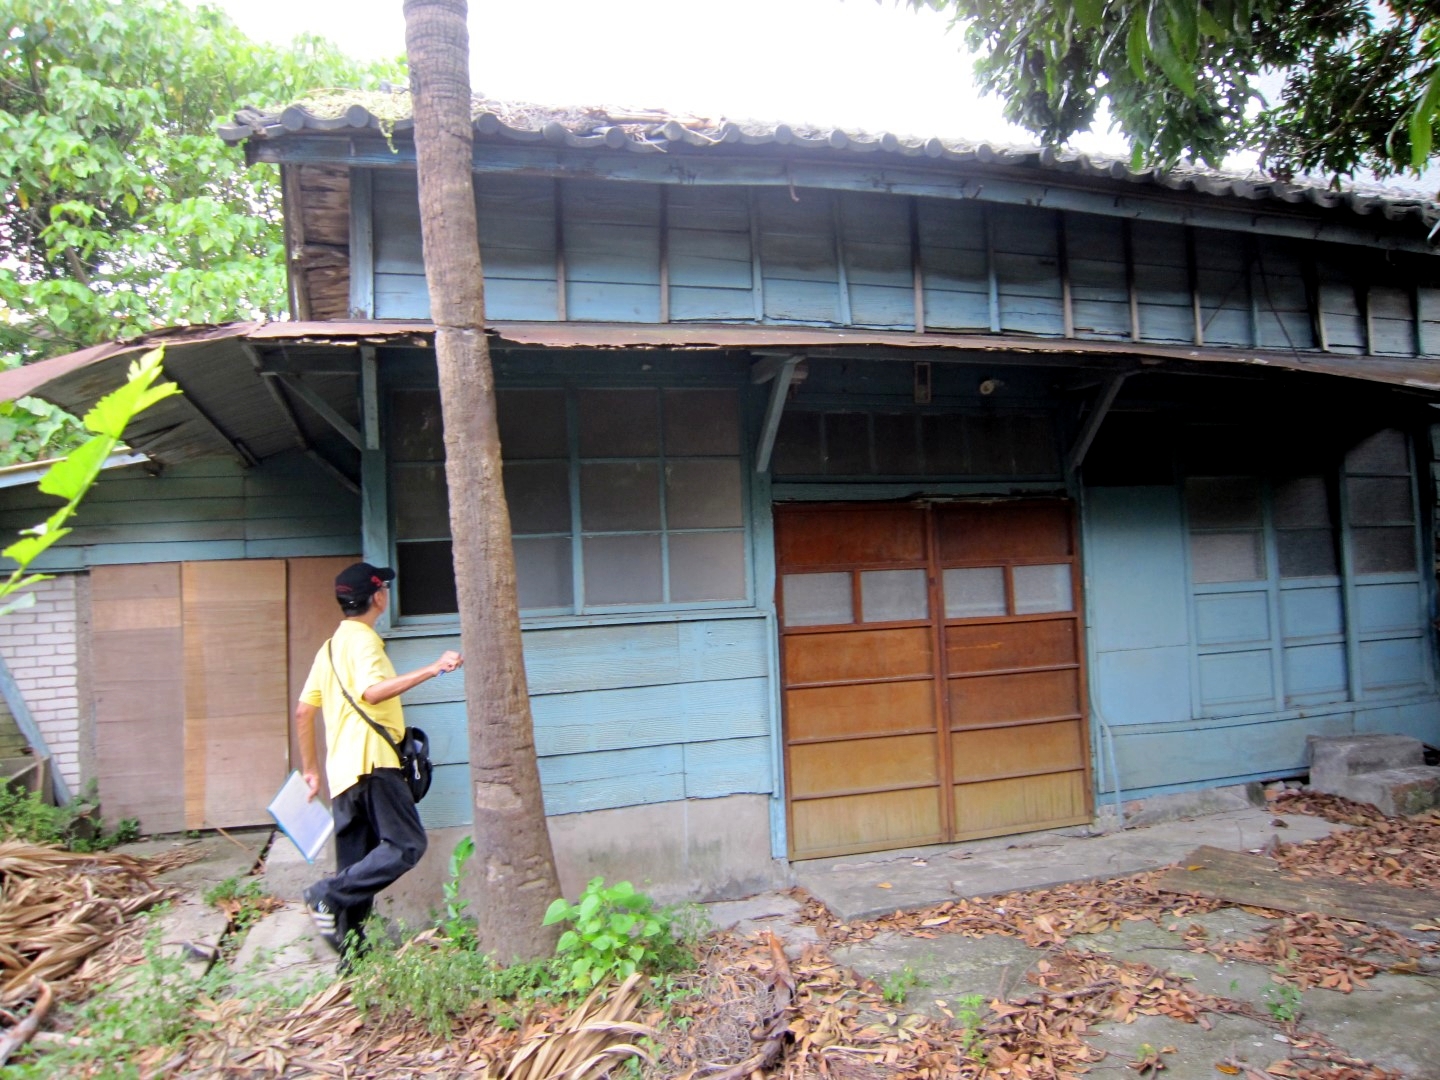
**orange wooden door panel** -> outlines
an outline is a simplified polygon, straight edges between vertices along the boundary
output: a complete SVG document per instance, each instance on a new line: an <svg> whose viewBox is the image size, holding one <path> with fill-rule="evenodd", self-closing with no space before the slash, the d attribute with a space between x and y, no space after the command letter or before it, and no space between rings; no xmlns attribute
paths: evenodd
<svg viewBox="0 0 1440 1080"><path fill-rule="evenodd" d="M1089 820L1091 805L1079 586L1072 508L1062 501L1031 500L985 504L778 506L775 515L788 807L792 858L807 858L1038 829ZM900 603L877 601L884 588L909 589ZM947 601L946 587L970 591ZM916 586L927 590L917 607Z"/></svg>

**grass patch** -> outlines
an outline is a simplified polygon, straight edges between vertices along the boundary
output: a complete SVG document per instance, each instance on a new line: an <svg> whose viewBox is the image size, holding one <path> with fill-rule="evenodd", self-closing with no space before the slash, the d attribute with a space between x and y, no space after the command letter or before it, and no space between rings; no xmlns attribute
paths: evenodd
<svg viewBox="0 0 1440 1080"><path fill-rule="evenodd" d="M63 808L45 803L38 793L18 791L0 784L0 837L57 846L76 852L88 853L108 850L118 845L136 840L139 836L139 822L134 819L123 819L112 829L107 829L101 819L93 785L82 795Z"/></svg>

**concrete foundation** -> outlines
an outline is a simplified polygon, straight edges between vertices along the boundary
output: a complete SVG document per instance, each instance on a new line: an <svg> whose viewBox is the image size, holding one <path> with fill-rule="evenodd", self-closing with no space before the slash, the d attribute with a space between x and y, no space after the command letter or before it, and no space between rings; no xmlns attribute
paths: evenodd
<svg viewBox="0 0 1440 1080"><path fill-rule="evenodd" d="M1419 813L1440 804L1440 769L1423 765L1423 746L1418 739L1399 735L1358 735L1342 737L1310 737L1309 744L1311 762L1310 785L1314 790L1373 805L1389 816Z"/></svg>
<svg viewBox="0 0 1440 1080"><path fill-rule="evenodd" d="M736 795L717 799L680 801L549 817L548 824L564 895L575 898L591 877L602 876L609 882L629 880L660 903L732 899L790 885L788 864L771 859L768 796ZM464 826L429 831L429 849L417 867L377 898L377 911L414 927L428 924L441 906L451 851L471 829ZM333 845L313 866L306 864L290 840L278 835L263 872L267 891L285 900L299 901L304 887L334 869Z"/></svg>

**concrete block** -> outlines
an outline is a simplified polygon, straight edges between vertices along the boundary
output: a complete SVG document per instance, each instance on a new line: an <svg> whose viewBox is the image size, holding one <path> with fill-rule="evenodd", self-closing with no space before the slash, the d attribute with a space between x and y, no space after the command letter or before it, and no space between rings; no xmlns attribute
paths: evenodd
<svg viewBox="0 0 1440 1080"><path fill-rule="evenodd" d="M1361 774L1423 765L1423 744L1408 735L1310 736L1307 741L1310 760L1310 787L1318 792L1345 795L1343 788L1347 779Z"/></svg>
<svg viewBox="0 0 1440 1080"><path fill-rule="evenodd" d="M1389 816L1407 816L1429 810L1440 804L1440 769L1421 765L1366 773L1350 777L1338 793L1357 802L1372 804Z"/></svg>
<svg viewBox="0 0 1440 1080"><path fill-rule="evenodd" d="M250 928L232 963L232 969L243 977L249 976L269 985L282 985L292 989L333 978L336 970L337 953L319 937L307 912L300 906L291 906L267 915Z"/></svg>

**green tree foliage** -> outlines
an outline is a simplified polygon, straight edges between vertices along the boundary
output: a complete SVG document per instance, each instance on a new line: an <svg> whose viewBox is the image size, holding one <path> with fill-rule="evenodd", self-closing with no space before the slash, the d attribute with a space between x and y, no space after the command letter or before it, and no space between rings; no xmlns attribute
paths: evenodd
<svg viewBox="0 0 1440 1080"><path fill-rule="evenodd" d="M1089 127L1101 102L1132 143L1134 165L1170 165L1187 156L1216 166L1231 150L1256 150L1266 168L1281 178L1305 172L1347 177L1364 168L1383 176L1423 166L1432 155L1432 130L1440 104L1440 7L1415 0L901 0L913 7L947 11L965 30L980 86L1003 97L1006 117L1054 145ZM1268 100L1259 87L1277 85Z"/></svg>
<svg viewBox="0 0 1440 1080"><path fill-rule="evenodd" d="M166 325L276 316L286 308L278 171L272 166L246 166L242 155L220 143L213 128L241 105L284 105L324 87L363 86L401 73L400 63L359 65L319 38L303 37L284 48L252 42L217 8L189 8L181 0L0 0L0 162L0 365L8 367ZM0 464L63 449L79 436L75 427L33 398L0 406Z"/></svg>

